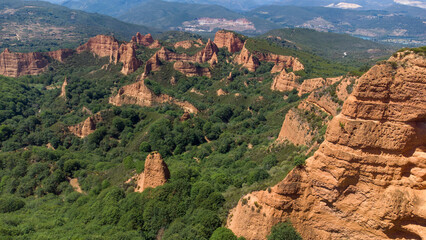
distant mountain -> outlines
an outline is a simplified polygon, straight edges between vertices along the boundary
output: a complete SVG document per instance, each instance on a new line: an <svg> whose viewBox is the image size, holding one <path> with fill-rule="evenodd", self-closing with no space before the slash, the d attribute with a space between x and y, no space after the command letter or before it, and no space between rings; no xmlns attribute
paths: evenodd
<svg viewBox="0 0 426 240"><path fill-rule="evenodd" d="M130 23L141 24L157 28L171 30L178 30L198 32L214 32L219 29L225 28L231 30L248 33L262 33L278 26L264 19L244 15L240 14L218 5L198 4L181 3L161 1L154 1L150 0L134 7L128 11L118 16L119 19Z"/></svg>
<svg viewBox="0 0 426 240"><path fill-rule="evenodd" d="M74 9L82 10L83 11L103 14L111 16L116 17L122 14L135 6L148 1L146 0L65 0L61 5ZM54 0L49 0L52 1Z"/></svg>
<svg viewBox="0 0 426 240"><path fill-rule="evenodd" d="M325 31L341 33L345 33L365 38L400 43L419 44L417 45L426 44L426 26L423 19L389 12L380 10L348 10L333 8L317 7L276 6L265 6L257 8L245 14L248 16L262 18L272 22L283 27L311 28L320 31Z"/></svg>
<svg viewBox="0 0 426 240"><path fill-rule="evenodd" d="M345 34L341 34L325 32L320 32L310 29L288 29L279 29L270 31L260 37L284 47L294 48L300 50L313 53L326 59L343 63L348 63L352 64L356 62L362 65L369 61L378 59L382 57L386 57L396 50L394 47L358 38Z"/></svg>
<svg viewBox="0 0 426 240"><path fill-rule="evenodd" d="M155 31L147 27L126 23L118 20L111 17L69 9L65 7L39 1L29 1L3 0L0 4L0 50L7 48L20 51L49 50L66 47L74 47L85 41L92 36L99 34L114 34L117 38L129 40L136 32L146 33Z"/></svg>

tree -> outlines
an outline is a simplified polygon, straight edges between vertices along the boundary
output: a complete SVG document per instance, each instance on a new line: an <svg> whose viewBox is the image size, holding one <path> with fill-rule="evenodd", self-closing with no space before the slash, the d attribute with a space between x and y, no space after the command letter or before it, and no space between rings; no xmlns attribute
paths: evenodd
<svg viewBox="0 0 426 240"><path fill-rule="evenodd" d="M220 227L215 230L210 238L210 240L237 240L237 238L234 234L230 229L224 227Z"/></svg>
<svg viewBox="0 0 426 240"><path fill-rule="evenodd" d="M284 223L279 223L272 227L271 233L268 237L267 239L270 240L302 240L301 236L297 233L290 222L282 222Z"/></svg>

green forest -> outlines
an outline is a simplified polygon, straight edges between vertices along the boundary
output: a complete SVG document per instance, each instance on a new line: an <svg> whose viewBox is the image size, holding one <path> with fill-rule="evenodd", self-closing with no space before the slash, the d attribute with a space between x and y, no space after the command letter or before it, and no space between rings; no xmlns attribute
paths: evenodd
<svg viewBox="0 0 426 240"><path fill-rule="evenodd" d="M231 231L225 228L227 214L243 195L256 190L265 190L282 180L291 169L305 163L307 147L275 143L286 113L307 96L299 97L295 91L283 93L269 90L275 75L269 73L274 64L263 62L254 73L231 63L231 55L226 49L219 49L217 65L212 69L212 77L187 77L173 69L172 63L162 62L161 71L150 74L144 83L156 94L167 94L177 99L190 102L201 111L185 121L180 120L185 111L172 104L160 104L150 108L128 105L117 107L108 103L108 98L116 93L120 87L133 83L143 71L143 67L128 76L121 75L121 63L103 69L110 59L94 57L91 53L74 54L63 63L52 62L46 72L40 75L16 78L0 77L0 239L155 239L161 235L163 240L190 239L238 239ZM315 77L332 77L359 72L357 67L339 64L307 52L282 47L266 40L250 39L246 46L251 50L296 56L307 68L298 73L302 80ZM170 170L171 178L165 185L139 193L134 192L134 184L124 183L135 174L143 172L145 158L151 151L159 151ZM97 124L95 132L82 139L70 133L67 129L97 112L102 112L103 121ZM274 227L268 240L301 239L288 222ZM145 62L155 51L139 45L138 58ZM68 181L77 177L83 193L76 192ZM190 54L194 49L173 49L171 43L161 42L172 50ZM61 85L67 78L66 98L60 98ZM322 119L311 118L323 130ZM216 96L219 88L228 93L224 96ZM233 81L225 80L231 72ZM169 83L172 77L177 84ZM324 139L317 137L319 143Z"/></svg>

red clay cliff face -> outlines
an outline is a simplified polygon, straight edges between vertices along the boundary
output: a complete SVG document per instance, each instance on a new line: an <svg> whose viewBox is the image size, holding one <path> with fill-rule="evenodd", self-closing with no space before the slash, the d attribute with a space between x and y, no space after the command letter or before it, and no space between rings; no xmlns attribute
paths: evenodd
<svg viewBox="0 0 426 240"><path fill-rule="evenodd" d="M17 77L27 75L36 75L42 73L48 65L48 60L40 53L13 53L6 49L0 54L0 75L11 77Z"/></svg>
<svg viewBox="0 0 426 240"><path fill-rule="evenodd" d="M101 112L99 112L94 115L89 117L84 121L76 125L68 127L68 130L75 135L81 138L85 138L96 130L96 125L103 120Z"/></svg>
<svg viewBox="0 0 426 240"><path fill-rule="evenodd" d="M273 83L271 87L271 90L284 92L287 91L291 91L294 89L298 89L300 85L298 84L297 79L300 77L296 76L293 72L287 73L284 69L280 74L275 77Z"/></svg>
<svg viewBox="0 0 426 240"><path fill-rule="evenodd" d="M168 95L164 94L157 96L144 84L143 76L142 74L137 82L123 87L119 89L117 94L109 98L109 103L116 106L131 105L136 105L149 107L158 104L167 103L171 103L177 105L186 111L190 113L196 113L199 111L193 105L188 102L182 101L175 99Z"/></svg>
<svg viewBox="0 0 426 240"><path fill-rule="evenodd" d="M123 67L121 72L126 75L132 73L138 69L141 65L140 61L136 58L136 54L135 47L133 43L125 43L120 46L117 40L111 36L99 35L90 39L87 43L77 48L77 53L88 51L100 57L110 57L110 63L116 64L119 62L123 62Z"/></svg>
<svg viewBox="0 0 426 240"><path fill-rule="evenodd" d="M226 30L219 30L221 31L217 31L215 35L214 42L217 46L218 48L222 48L226 47L230 53L233 53L241 51L244 45L244 41L239 38L234 32L224 31Z"/></svg>
<svg viewBox="0 0 426 240"><path fill-rule="evenodd" d="M286 115L285 119L277 140L279 143L287 140L296 145L309 145L312 141L314 137L314 133L311 130L308 122L303 118L301 112L296 109L291 109Z"/></svg>
<svg viewBox="0 0 426 240"><path fill-rule="evenodd" d="M153 152L148 155L145 161L144 172L132 178L136 181L135 192L142 192L148 188L155 188L163 185L167 182L170 177L170 173L166 163L163 160L160 154L156 152Z"/></svg>
<svg viewBox="0 0 426 240"><path fill-rule="evenodd" d="M227 225L237 236L244 236L248 239L265 239L273 225L289 218L304 239L424 239L426 234L426 144L426 61L424 57L412 53L406 56L399 54L397 58L389 59L397 64L396 68L389 63L377 65L359 79L354 92L345 102L341 113L332 120L327 130L326 139L315 154L307 160L305 166L293 169L284 180L268 191L254 192L244 197L248 202L239 201L228 217ZM258 211L251 211L255 201L262 208Z"/></svg>
<svg viewBox="0 0 426 240"><path fill-rule="evenodd" d="M211 73L209 68L198 67L195 65L189 62L186 62L178 61L174 63L174 69L180 72L189 77L198 76L202 76L211 77Z"/></svg>

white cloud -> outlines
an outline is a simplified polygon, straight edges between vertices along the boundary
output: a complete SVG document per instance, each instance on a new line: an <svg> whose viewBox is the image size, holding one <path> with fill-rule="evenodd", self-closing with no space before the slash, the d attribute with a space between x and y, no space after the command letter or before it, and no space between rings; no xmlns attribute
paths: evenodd
<svg viewBox="0 0 426 240"><path fill-rule="evenodd" d="M353 3L339 2L341 3L334 4L330 4L325 7L329 7L345 9L353 9L360 8L363 6Z"/></svg>
<svg viewBox="0 0 426 240"><path fill-rule="evenodd" d="M408 0L394 0L395 3L406 5L417 7L421 8L426 9L426 2L424 1Z"/></svg>

